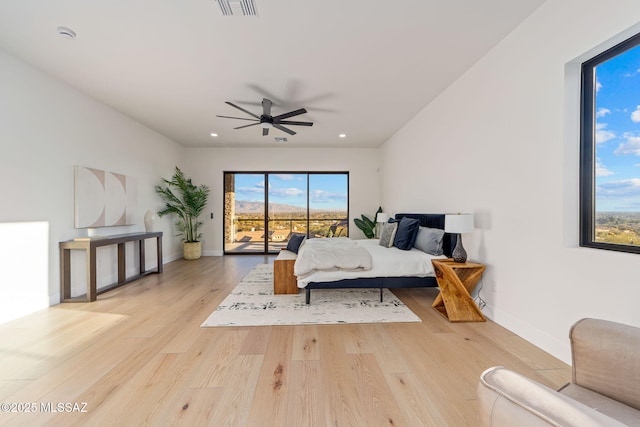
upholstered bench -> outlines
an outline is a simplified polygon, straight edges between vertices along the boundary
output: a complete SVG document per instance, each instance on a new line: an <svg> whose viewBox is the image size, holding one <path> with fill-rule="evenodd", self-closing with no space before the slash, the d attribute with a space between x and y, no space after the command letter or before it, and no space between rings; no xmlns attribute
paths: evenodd
<svg viewBox="0 0 640 427"><path fill-rule="evenodd" d="M274 294L297 294L298 292L297 280L294 274L294 265L298 254L288 250L281 250L274 262Z"/></svg>

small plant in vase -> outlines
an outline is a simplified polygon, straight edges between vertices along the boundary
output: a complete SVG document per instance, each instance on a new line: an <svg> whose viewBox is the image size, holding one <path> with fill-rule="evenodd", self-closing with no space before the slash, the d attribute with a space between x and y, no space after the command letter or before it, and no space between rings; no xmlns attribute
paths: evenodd
<svg viewBox="0 0 640 427"><path fill-rule="evenodd" d="M164 209L158 212L159 217L170 214L175 214L177 217L175 224L178 231L178 235L183 237L184 244L184 259L197 259L201 257L200 227L203 223L198 220L199 216L203 211L207 204L210 189L204 184L197 186L193 184L190 178L186 178L182 171L177 166L171 180L163 179L166 186L156 186L155 190L160 196L166 204Z"/></svg>
<svg viewBox="0 0 640 427"><path fill-rule="evenodd" d="M361 217L363 219L354 218L354 222L359 229L363 232L366 237L370 239L375 237L375 231L377 222L377 218L378 214L382 212L382 208L380 206L375 214L373 221L363 214Z"/></svg>

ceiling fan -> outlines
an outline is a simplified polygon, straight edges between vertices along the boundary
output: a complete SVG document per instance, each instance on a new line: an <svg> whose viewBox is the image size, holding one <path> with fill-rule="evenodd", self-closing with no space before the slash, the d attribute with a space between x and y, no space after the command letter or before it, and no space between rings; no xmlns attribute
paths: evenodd
<svg viewBox="0 0 640 427"><path fill-rule="evenodd" d="M239 129L257 125L262 126L262 136L268 136L270 127L273 127L291 135L295 135L297 133L282 125L313 126L313 122L290 121L285 119L295 116L307 113L307 110L303 108L275 116L271 116L272 101L263 97L262 103L263 111L262 115L259 116L239 106L227 101L225 103L242 111L255 118L248 118L234 117L218 115L217 117L252 121L256 122L246 125L237 127L233 129Z"/></svg>

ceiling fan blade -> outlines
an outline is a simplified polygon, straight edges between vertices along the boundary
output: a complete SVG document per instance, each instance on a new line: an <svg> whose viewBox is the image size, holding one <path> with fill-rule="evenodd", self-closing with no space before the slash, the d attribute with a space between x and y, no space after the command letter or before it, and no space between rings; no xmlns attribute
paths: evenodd
<svg viewBox="0 0 640 427"><path fill-rule="evenodd" d="M306 113L307 111L306 109L302 108L297 110L286 113L273 117L274 121L279 121L287 118Z"/></svg>
<svg viewBox="0 0 640 427"><path fill-rule="evenodd" d="M297 133L293 131L280 125L276 123L273 123L273 127L278 129L282 131L291 135L295 135Z"/></svg>
<svg viewBox="0 0 640 427"><path fill-rule="evenodd" d="M258 125L259 123L260 122L255 122L257 123L254 123L238 127L233 128L235 129L239 129L248 127Z"/></svg>
<svg viewBox="0 0 640 427"><path fill-rule="evenodd" d="M235 119L243 120L256 121L260 121L256 119L246 118L235 117L227 116L217 115L216 117L224 118Z"/></svg>
<svg viewBox="0 0 640 427"><path fill-rule="evenodd" d="M260 119L260 117L249 111L243 108L232 103L227 101L225 103L246 113L255 118Z"/></svg>
<svg viewBox="0 0 640 427"><path fill-rule="evenodd" d="M291 121L279 121L276 123L281 124L289 125L308 126L312 126L313 124L313 122L309 122Z"/></svg>
<svg viewBox="0 0 640 427"><path fill-rule="evenodd" d="M263 114L266 116L271 116L272 101L268 99L264 98L263 98L262 102L263 110Z"/></svg>
<svg viewBox="0 0 640 427"><path fill-rule="evenodd" d="M267 128L263 128L262 134L263 136L267 136L269 133L269 129Z"/></svg>

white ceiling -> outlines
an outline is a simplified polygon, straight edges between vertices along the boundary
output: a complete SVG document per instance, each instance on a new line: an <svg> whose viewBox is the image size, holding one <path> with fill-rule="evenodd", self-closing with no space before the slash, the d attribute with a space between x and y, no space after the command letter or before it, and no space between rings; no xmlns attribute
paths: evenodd
<svg viewBox="0 0 640 427"><path fill-rule="evenodd" d="M378 147L544 2L540 0L420 0L391 1L357 0L255 0L259 17L223 17L216 0L4 0L0 2L0 48L16 56L187 147L248 147L261 146L326 147ZM232 129L250 122L219 118L215 115L249 117L224 103L230 101L260 115L263 96L273 100L273 116L303 107L309 112L289 120L313 121L314 127L289 127L299 133L293 137L274 129L264 138L259 126L236 130ZM78 34L72 41L57 34L57 26L69 27ZM289 142L275 142L274 136L286 136Z"/></svg>

